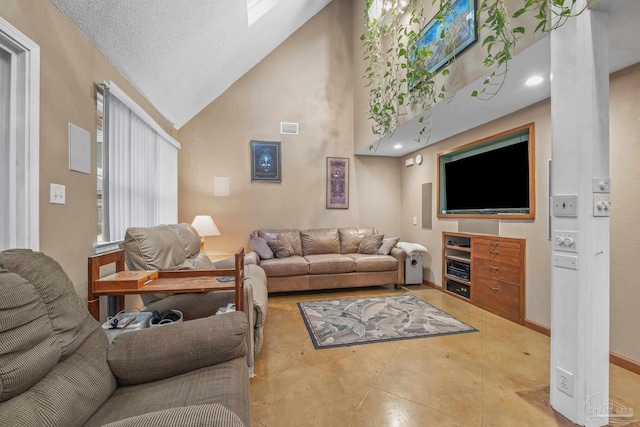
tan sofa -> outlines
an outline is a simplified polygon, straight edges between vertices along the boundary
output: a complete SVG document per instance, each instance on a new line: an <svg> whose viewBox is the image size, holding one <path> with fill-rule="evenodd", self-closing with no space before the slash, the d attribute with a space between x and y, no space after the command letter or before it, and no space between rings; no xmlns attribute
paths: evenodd
<svg viewBox="0 0 640 427"><path fill-rule="evenodd" d="M247 320L243 313L234 312L191 321L119 334L110 345L102 327L91 315L68 277L57 262L41 253L18 249L0 252L0 426L119 426L202 426L205 419L208 426L251 426L251 403L249 391L249 375L245 360Z"/></svg>
<svg viewBox="0 0 640 427"><path fill-rule="evenodd" d="M124 246L126 263L129 270L205 270L217 268L204 253L200 251L200 238L196 230L188 223L168 225L161 225L153 227L133 227L126 230ZM244 298L244 305L250 327L247 336L247 362L253 374L254 361L261 349L263 341L263 326L267 315L268 297L265 272L257 265L245 265ZM173 309L182 310L185 320L194 319L214 315L219 308L234 302L234 291L217 291L205 293L140 295L147 311ZM219 268L230 268L226 264Z"/></svg>
<svg viewBox="0 0 640 427"><path fill-rule="evenodd" d="M404 261L407 253L394 247L388 255L366 255L357 253L359 245L366 234L377 234L375 228L347 227L303 230L291 229L275 229L255 230L252 234L268 241L276 239L283 234L291 244L295 254L285 258L261 259L256 252L250 252L246 261L258 264L266 272L268 292L277 292L372 286L393 284L399 289L404 282Z"/></svg>

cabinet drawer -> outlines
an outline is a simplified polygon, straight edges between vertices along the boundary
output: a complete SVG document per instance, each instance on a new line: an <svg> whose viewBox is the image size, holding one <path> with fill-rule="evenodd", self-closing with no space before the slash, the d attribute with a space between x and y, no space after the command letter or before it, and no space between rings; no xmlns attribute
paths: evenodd
<svg viewBox="0 0 640 427"><path fill-rule="evenodd" d="M474 274L479 274L494 279L509 282L517 285L521 285L521 266L483 259L475 258L473 262L472 270Z"/></svg>
<svg viewBox="0 0 640 427"><path fill-rule="evenodd" d="M484 308L497 314L518 322L520 321L520 295L521 287L502 281L495 280L487 277L479 276L475 276L472 289L473 291L473 299L474 303Z"/></svg>
<svg viewBox="0 0 640 427"><path fill-rule="evenodd" d="M521 252L520 248L511 248L478 244L476 244L474 240L473 251L472 257L518 266L521 266Z"/></svg>
<svg viewBox="0 0 640 427"><path fill-rule="evenodd" d="M520 249L521 245L520 241L501 240L500 238L495 238L493 239L488 237L486 238L474 238L473 240L475 244L490 246L497 248L503 248Z"/></svg>

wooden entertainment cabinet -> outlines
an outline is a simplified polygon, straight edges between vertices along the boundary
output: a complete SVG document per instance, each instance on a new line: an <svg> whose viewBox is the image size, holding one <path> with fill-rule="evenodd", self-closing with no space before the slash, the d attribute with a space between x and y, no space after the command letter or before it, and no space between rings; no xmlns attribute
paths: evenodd
<svg viewBox="0 0 640 427"><path fill-rule="evenodd" d="M443 232L443 240L442 283L444 292L462 299L486 310L520 324L524 324L525 300L525 257L526 241L522 239L465 233Z"/></svg>

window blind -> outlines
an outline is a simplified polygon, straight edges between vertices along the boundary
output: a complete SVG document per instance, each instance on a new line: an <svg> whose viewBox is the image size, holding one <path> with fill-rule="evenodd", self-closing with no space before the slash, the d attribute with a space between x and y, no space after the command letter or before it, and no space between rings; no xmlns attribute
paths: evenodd
<svg viewBox="0 0 640 427"><path fill-rule="evenodd" d="M104 143L103 187L104 213L103 235L106 242L114 242L123 240L127 227L146 227L177 222L177 157L180 144L172 138L136 104L110 81L105 87Z"/></svg>

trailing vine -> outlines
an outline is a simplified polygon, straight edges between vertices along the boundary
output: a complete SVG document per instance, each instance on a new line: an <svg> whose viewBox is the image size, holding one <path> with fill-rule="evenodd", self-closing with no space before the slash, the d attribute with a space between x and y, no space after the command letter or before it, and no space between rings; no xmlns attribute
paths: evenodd
<svg viewBox="0 0 640 427"><path fill-rule="evenodd" d="M430 109L435 103L452 98L459 86L459 79L449 76L456 63L455 55L441 70L428 72L426 65L435 53L416 43L427 22L434 18L443 24L451 11L452 0L431 0L431 5L437 5L435 17L426 17L424 11L424 0L366 0L365 12L366 32L361 37L364 49L364 58L368 63L364 77L369 93L369 114L373 121L372 132L379 137L377 144L372 144L369 149L374 150L383 138L392 136L397 128L400 117L412 111L418 114L418 120L422 127L416 140L421 143L428 143L431 128ZM481 44L487 53L482 64L493 69L485 80L481 91L473 91L472 96L486 100L490 99L497 94L503 85L508 71L508 65L514 54L518 39L525 35L526 30L523 26L512 27L511 20L527 13L533 13L538 23L534 31L549 32L561 26L571 17L582 13L584 9L573 12L577 0L522 0L522 7L510 14L503 0L481 0L477 10L478 34L486 34ZM448 53L453 50L452 41L455 36L443 30L439 36L444 42Z"/></svg>

